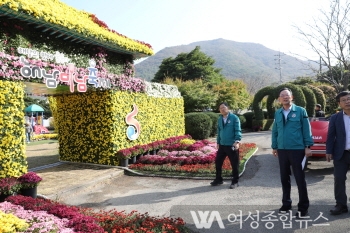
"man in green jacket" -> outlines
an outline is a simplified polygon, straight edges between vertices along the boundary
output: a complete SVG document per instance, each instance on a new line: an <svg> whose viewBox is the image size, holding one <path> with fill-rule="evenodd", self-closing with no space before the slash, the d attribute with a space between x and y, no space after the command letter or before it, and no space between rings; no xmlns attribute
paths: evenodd
<svg viewBox="0 0 350 233"><path fill-rule="evenodd" d="M216 171L216 178L210 184L214 186L218 185L223 184L222 171L222 166L226 156L228 156L231 164L233 177L230 189L238 186L239 172L239 146L242 135L241 134L241 130L240 121L238 117L234 114L229 112L229 106L226 102L220 103L219 109L221 114L218 120L217 141L217 149L218 149L215 161Z"/></svg>
<svg viewBox="0 0 350 233"><path fill-rule="evenodd" d="M311 155L310 146L313 146L313 141L309 119L305 109L292 103L293 98L291 90L287 88L284 88L279 91L279 100L283 107L276 111L272 131L272 154L279 159L280 173L283 193L282 202L282 206L279 210L281 214L292 209L292 201L290 196L291 192L291 187L290 174L291 176L290 166L292 166L293 173L297 184L299 195L298 211L296 214L297 219L308 215L309 202L305 177L304 168L306 161L306 157Z"/></svg>

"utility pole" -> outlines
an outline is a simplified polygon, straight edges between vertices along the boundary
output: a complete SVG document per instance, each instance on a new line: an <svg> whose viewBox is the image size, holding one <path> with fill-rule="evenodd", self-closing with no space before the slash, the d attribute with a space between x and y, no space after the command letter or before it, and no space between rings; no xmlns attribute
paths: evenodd
<svg viewBox="0 0 350 233"><path fill-rule="evenodd" d="M277 65L279 66L276 68L274 68L279 70L280 79L279 84L282 84L282 69L281 64L285 64L286 63L282 63L281 54L280 51L277 55L273 55L278 57L277 58L273 60L277 61L276 65Z"/></svg>

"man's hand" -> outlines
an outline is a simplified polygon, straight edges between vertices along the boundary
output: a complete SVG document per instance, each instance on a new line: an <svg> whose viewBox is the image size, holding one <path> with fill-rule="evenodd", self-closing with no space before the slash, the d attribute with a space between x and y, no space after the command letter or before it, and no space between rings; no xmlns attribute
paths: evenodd
<svg viewBox="0 0 350 233"><path fill-rule="evenodd" d="M239 149L239 145L240 143L239 142L235 142L232 146L233 147L237 150Z"/></svg>
<svg viewBox="0 0 350 233"><path fill-rule="evenodd" d="M326 154L326 159L329 163L330 161L330 160L334 159L333 158L332 154Z"/></svg>
<svg viewBox="0 0 350 233"><path fill-rule="evenodd" d="M273 149L272 152L273 156L278 157L278 154L277 149Z"/></svg>
<svg viewBox="0 0 350 233"><path fill-rule="evenodd" d="M305 153L306 157L310 157L312 155L311 150L310 148L305 148Z"/></svg>

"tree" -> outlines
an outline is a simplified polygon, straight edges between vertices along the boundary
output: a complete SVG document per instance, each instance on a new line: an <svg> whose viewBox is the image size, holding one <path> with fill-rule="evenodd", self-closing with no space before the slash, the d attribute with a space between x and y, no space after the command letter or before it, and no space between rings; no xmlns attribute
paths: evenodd
<svg viewBox="0 0 350 233"><path fill-rule="evenodd" d="M317 80L323 83L329 84L330 83L324 80L327 80L329 76L330 77L332 76L335 82L337 83L341 83L342 81L342 77L344 77L344 73L348 73L346 72L344 72L343 67L342 67L338 65L334 65L336 66L332 66L331 69L328 70L324 72L319 73L317 76ZM333 84L332 86L334 86Z"/></svg>
<svg viewBox="0 0 350 233"><path fill-rule="evenodd" d="M321 89L325 96L327 105L326 106L326 112L328 112L331 114L335 113L337 109L338 105L335 98L337 94L337 93L334 87L332 86L326 85L322 85L317 87L320 89Z"/></svg>
<svg viewBox="0 0 350 233"><path fill-rule="evenodd" d="M188 53L181 53L175 58L170 57L163 60L152 82L163 82L165 78L169 77L173 79L179 78L185 81L190 80L201 79L207 83L217 83L225 79L221 73L221 69L214 67L215 60L208 56L204 53L200 51L200 46L197 46L195 49Z"/></svg>
<svg viewBox="0 0 350 233"><path fill-rule="evenodd" d="M215 106L212 107L217 110L221 102L227 102L230 106L230 108L236 112L238 112L243 109L248 108L250 104L252 99L249 93L248 93L246 84L241 80L225 80L218 84L217 84L212 88L213 92L218 94L218 98Z"/></svg>
<svg viewBox="0 0 350 233"><path fill-rule="evenodd" d="M313 19L312 23L306 25L307 29L302 29L301 27L295 26L298 32L302 37L302 38L320 58L319 65L321 70L322 66L326 66L329 72L325 75L318 76L319 81L325 81L335 87L338 92L347 89L349 81L349 75L348 71L350 67L349 61L350 37L349 30L350 32L350 22L349 17L350 5L349 0L345 0L342 5L339 0L330 1L329 11L320 10L321 16L319 19ZM345 72L337 79L333 71L332 67L337 65Z"/></svg>
<svg viewBox="0 0 350 233"><path fill-rule="evenodd" d="M215 104L217 99L217 95L212 90L208 88L208 84L204 83L201 79L193 80L189 80L185 81L178 79L173 80L172 78L165 78L164 83L171 85L176 85L182 96L184 100L184 112L186 113L198 111L202 111L209 108Z"/></svg>
<svg viewBox="0 0 350 233"><path fill-rule="evenodd" d="M256 77L252 77L244 75L239 78L243 80L244 80L247 86L247 90L251 95L255 95L261 88L271 85L271 78L269 75L261 74L258 78Z"/></svg>
<svg viewBox="0 0 350 233"><path fill-rule="evenodd" d="M289 82L296 85L304 85L311 84L315 83L315 80L310 77L297 77L296 80Z"/></svg>

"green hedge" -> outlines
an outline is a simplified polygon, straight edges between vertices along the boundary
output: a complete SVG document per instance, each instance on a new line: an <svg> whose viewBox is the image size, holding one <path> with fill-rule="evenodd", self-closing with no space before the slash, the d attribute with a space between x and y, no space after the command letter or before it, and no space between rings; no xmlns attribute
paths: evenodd
<svg viewBox="0 0 350 233"><path fill-rule="evenodd" d="M315 96L317 104L321 104L323 112L324 110L325 112L325 108L327 103L326 104L326 99L325 95L321 89L317 87L311 85L307 85L307 87L309 87L313 92Z"/></svg>
<svg viewBox="0 0 350 233"><path fill-rule="evenodd" d="M244 115L236 115L239 117L242 130L244 128L246 128L246 119Z"/></svg>
<svg viewBox="0 0 350 233"><path fill-rule="evenodd" d="M304 95L306 100L307 100L306 104L306 108L305 108L309 117L312 117L315 113L315 105L317 104L316 102L316 98L313 91L307 86L303 86L299 85L299 86L303 92Z"/></svg>
<svg viewBox="0 0 350 233"><path fill-rule="evenodd" d="M214 137L217 133L217 129L218 121L220 115L218 113L210 112L203 112L203 113L208 115L211 119L212 121L212 126L210 134L210 137Z"/></svg>
<svg viewBox="0 0 350 233"><path fill-rule="evenodd" d="M265 119L263 120L253 120L253 128L252 126L253 130L261 129L259 130L266 130L264 131L272 129L272 126L274 119Z"/></svg>
<svg viewBox="0 0 350 233"><path fill-rule="evenodd" d="M251 127L252 129L252 122L254 117L254 113L252 112L247 112L243 114L246 120L246 124L245 127L250 129Z"/></svg>
<svg viewBox="0 0 350 233"><path fill-rule="evenodd" d="M198 140L206 139L209 138L211 132L212 126L212 119L206 114L202 112L198 112L200 113L189 113L185 114L185 134L187 134L191 135L193 139Z"/></svg>
<svg viewBox="0 0 350 233"><path fill-rule="evenodd" d="M261 107L261 103L262 99L266 96L274 95L275 88L271 86L270 86L260 89L255 95L253 101L253 109L255 117L255 118L260 120L264 119L264 115Z"/></svg>

